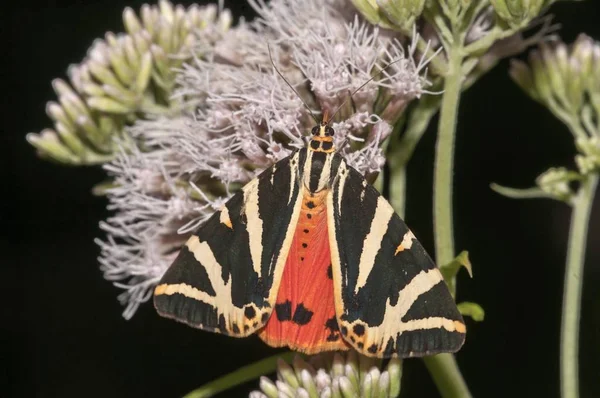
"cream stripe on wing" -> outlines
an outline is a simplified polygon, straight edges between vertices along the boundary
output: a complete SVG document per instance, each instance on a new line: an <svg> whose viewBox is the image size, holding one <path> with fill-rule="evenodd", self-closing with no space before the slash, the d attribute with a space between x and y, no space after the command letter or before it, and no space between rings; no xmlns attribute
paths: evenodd
<svg viewBox="0 0 600 398"><path fill-rule="evenodd" d="M249 236L249 246L253 268L259 278L262 277L261 269L262 249L263 249L262 244L263 222L260 216L259 210L258 185L258 178L256 178L243 187L244 199L244 210L247 220L246 228Z"/></svg>
<svg viewBox="0 0 600 398"><path fill-rule="evenodd" d="M429 317L425 318L412 320L406 322L402 322L400 325L399 331L406 332L404 331L426 330L430 329L443 328L451 332L456 331L462 333L466 332L466 328L463 323L448 318L440 317Z"/></svg>
<svg viewBox="0 0 600 398"><path fill-rule="evenodd" d="M344 192L345 183L348 176L348 169L345 162L343 160L339 166L337 171L338 185L337 189L338 195L337 211L341 218L342 209L341 208L341 204Z"/></svg>
<svg viewBox="0 0 600 398"><path fill-rule="evenodd" d="M314 152L312 151L307 151L307 152L304 164L302 167L302 183L308 190L310 187L311 172L312 164L312 159Z"/></svg>
<svg viewBox="0 0 600 398"><path fill-rule="evenodd" d="M416 238L410 229L409 231L405 233L401 242L398 246L395 252L395 255L403 251L411 249L413 242Z"/></svg>
<svg viewBox="0 0 600 398"><path fill-rule="evenodd" d="M364 354L370 356L381 356L390 338L394 340L404 332L422 330L443 328L451 332L456 331L460 333L465 333L465 325L461 322L441 317L430 317L410 320L403 323L402 319L408 312L417 299L423 294L427 292L439 283L444 283L439 269L435 268L427 271L422 271L409 282L399 293L398 300L395 305L391 305L391 299L387 297L384 316L380 324L376 326L369 326L359 319L352 322L344 321L336 311L340 326L345 328L350 332L349 336L344 336L344 339ZM364 331L359 335L354 334L353 329L360 324ZM376 352L365 351L363 347L370 347L374 345L378 348ZM358 342L362 343L361 347L357 346Z"/></svg>
<svg viewBox="0 0 600 398"><path fill-rule="evenodd" d="M155 295L167 295L180 294L186 297L203 302L213 307L217 312L217 317L223 316L226 330L230 334L238 336L246 336L254 332L260 326L245 318L244 312L246 307L252 307L257 313L261 314L266 311L259 308L253 303L249 303L243 308L239 308L233 305L232 296L232 279L228 277L227 284L222 277L222 267L216 259L210 247L207 242L200 242L198 236L192 235L185 244L198 262L197 266L202 267L206 270L208 278L212 287L215 292L214 296L210 295L205 292L185 283L173 284L166 284L158 285L155 290Z"/></svg>
<svg viewBox="0 0 600 398"><path fill-rule="evenodd" d="M268 300L272 307L274 306L278 295L279 287L289 252L290 247L292 243L299 217L305 188L296 182L294 183L298 185L298 192L295 203L294 203L289 225L287 229L286 234L282 243L276 263L274 265L274 270L269 270L273 276L273 280ZM290 187L290 190L294 190L296 185Z"/></svg>
<svg viewBox="0 0 600 398"><path fill-rule="evenodd" d="M393 209L383 197L379 196L375 212L370 229L364 240L359 265L358 276L354 291L355 295L365 284L374 266L376 256L380 249L383 238L388 229L388 225L394 213Z"/></svg>
<svg viewBox="0 0 600 398"><path fill-rule="evenodd" d="M228 208L224 205L223 205L220 211L220 223L221 223L227 226L228 228L233 229L231 220L229 214Z"/></svg>
<svg viewBox="0 0 600 398"><path fill-rule="evenodd" d="M339 247L336 237L337 232L336 227L335 218L334 197L335 188L329 191L326 198L327 211L328 234L332 267L332 272L334 292L335 313L338 318L342 316L344 312L344 304L342 298L342 287L347 286L348 282L347 279L348 273L345 274L346 279L342 282L341 264ZM341 197L341 192L338 193Z"/></svg>
<svg viewBox="0 0 600 398"><path fill-rule="evenodd" d="M386 315L388 314L387 310L390 310L389 315L394 314L393 320L391 319L388 321L399 320L405 316L408 311L417 299L423 294L427 292L443 280L441 273L436 267L427 271L422 271L413 278L399 293L399 297L397 305L395 307L391 306L388 299L386 310ZM387 315L382 322L386 323Z"/></svg>
<svg viewBox="0 0 600 398"><path fill-rule="evenodd" d="M331 165L333 157L333 154L327 154L325 162L323 168L320 174L319 179L317 186L317 191L319 191L328 187L331 173Z"/></svg>
<svg viewBox="0 0 600 398"><path fill-rule="evenodd" d="M290 174L289 195L287 204L290 204L293 196L294 188L297 182L298 174L299 166L298 168L299 156L299 151L293 156L291 157L289 162L290 166Z"/></svg>
<svg viewBox="0 0 600 398"><path fill-rule="evenodd" d="M224 283L222 276L222 267L216 259L210 247L207 242L200 242L198 236L192 235L186 243L189 250L193 253L194 257L201 265L206 270L208 277L215 292L216 296L213 301L217 298L226 302L231 302L231 278L228 278L228 283ZM206 303L215 304L210 302Z"/></svg>

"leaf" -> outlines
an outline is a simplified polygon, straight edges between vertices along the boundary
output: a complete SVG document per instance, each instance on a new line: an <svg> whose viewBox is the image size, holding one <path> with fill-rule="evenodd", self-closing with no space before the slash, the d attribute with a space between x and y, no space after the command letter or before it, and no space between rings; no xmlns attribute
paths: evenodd
<svg viewBox="0 0 600 398"><path fill-rule="evenodd" d="M475 321L480 322L484 320L485 315L485 311L483 309L479 304L471 302L462 302L456 305L463 316L467 316L471 317Z"/></svg>
<svg viewBox="0 0 600 398"><path fill-rule="evenodd" d="M440 270L445 280L448 281L456 276L461 267L466 268L471 278L473 277L472 266L468 257L468 251L462 251L458 256L449 263L445 265L440 266Z"/></svg>

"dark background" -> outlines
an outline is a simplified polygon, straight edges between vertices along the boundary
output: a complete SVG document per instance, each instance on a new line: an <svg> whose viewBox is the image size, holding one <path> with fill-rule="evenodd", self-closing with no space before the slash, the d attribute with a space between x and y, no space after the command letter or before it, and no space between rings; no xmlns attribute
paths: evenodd
<svg viewBox="0 0 600 398"><path fill-rule="evenodd" d="M0 32L2 56L2 114L0 246L1 337L0 356L0 395L12 397L177 397L221 375L275 352L256 338L234 339L195 330L158 317L150 304L143 305L131 321L124 321L116 296L121 291L102 279L96 260L99 250L92 240L101 235L97 223L108 215L105 199L91 196L90 189L105 176L98 168L68 168L40 160L24 139L26 133L52 126L44 111L46 101L55 99L50 83L54 77L64 77L68 64L79 62L94 39L109 31L122 31L121 12L126 4L138 11L143 1L49 1L42 5L14 2L0 14ZM565 204L548 200L517 201L502 197L488 189L491 182L528 188L538 174L553 165L573 166L574 147L570 134L548 111L525 97L507 76L508 62L504 62L464 95L460 110L455 176L455 213L457 250L470 249L475 276L471 281L463 271L459 279L459 299L478 302L487 310L484 323L468 322L469 333L466 344L456 358L475 397L532 396L557 397L559 389L559 331L563 274L570 210ZM591 223L584 281L581 350L581 397L600 396L600 305L598 298L600 247L600 207L597 199ZM431 250L431 192L434 133L431 129L422 140L409 168L408 222ZM570 43L581 30L600 40L600 3L591 1L554 5L553 10L562 26L562 36ZM405 361L403 396L437 397L436 390L420 360ZM250 9L241 2L225 2L238 15L252 16ZM232 396L256 387L255 382L222 396Z"/></svg>

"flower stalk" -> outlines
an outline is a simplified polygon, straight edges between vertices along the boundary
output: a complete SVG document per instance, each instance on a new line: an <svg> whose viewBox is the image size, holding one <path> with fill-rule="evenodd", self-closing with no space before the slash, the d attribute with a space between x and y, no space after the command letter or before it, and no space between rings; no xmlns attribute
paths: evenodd
<svg viewBox="0 0 600 398"><path fill-rule="evenodd" d="M525 189L515 189L493 185L495 190L509 197L518 198L550 198L568 203L573 209L569 233L567 261L565 267L561 329L560 354L561 397L566 398L579 398L579 374L578 370L579 332L583 272L589 220L600 172L600 109L598 100L600 93L600 44L582 33L570 47L560 41L551 45L541 45L539 49L530 53L528 63L513 60L510 73L514 81L532 98L546 107L569 128L578 151L575 157L577 170L569 170L563 167L552 167L537 178L537 188ZM577 190L572 189L572 182L577 182L579 186Z"/></svg>
<svg viewBox="0 0 600 398"><path fill-rule="evenodd" d="M454 245L452 211L452 175L454 146L457 112L461 92L462 74L461 67L463 59L460 47L456 47L448 52L448 69L444 81L444 92L441 103L440 116L440 121L438 129L438 140L436 146L436 154L434 180L434 232L437 264L449 264L454 257ZM424 358L425 363L441 395L446 398L463 398L472 396L452 354L441 354ZM415 133L422 132L427 125L416 125L415 126ZM408 148L407 153L409 157L413 150Z"/></svg>
<svg viewBox="0 0 600 398"><path fill-rule="evenodd" d="M579 332L583 271L586 249L588 225L599 177L596 173L582 182L577 194L573 199L573 211L569 233L567 261L565 270L561 330L560 364L561 380L561 398L579 398L579 374L578 370Z"/></svg>
<svg viewBox="0 0 600 398"><path fill-rule="evenodd" d="M448 71L444 81L444 91L440 113L440 117L436 147L434 179L434 230L436 259L438 264L446 264L453 260L455 254L453 230L452 201L452 191L455 136L457 121L457 115L460 99L462 75L461 67L463 59L462 48L458 45L454 45L448 52Z"/></svg>
<svg viewBox="0 0 600 398"><path fill-rule="evenodd" d="M457 365L454 355L450 354L438 354L438 355L424 358L424 362L436 385L443 398L467 398L472 396L465 381Z"/></svg>
<svg viewBox="0 0 600 398"><path fill-rule="evenodd" d="M297 353L287 352L288 353L278 354L253 363L208 383L186 394L183 398L207 398L246 382L257 379L261 376L274 372L277 366L280 361L291 361Z"/></svg>

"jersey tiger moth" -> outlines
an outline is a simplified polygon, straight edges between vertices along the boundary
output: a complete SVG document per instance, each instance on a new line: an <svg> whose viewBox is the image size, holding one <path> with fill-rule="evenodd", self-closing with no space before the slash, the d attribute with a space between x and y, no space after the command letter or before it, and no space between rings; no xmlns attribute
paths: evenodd
<svg viewBox="0 0 600 398"><path fill-rule="evenodd" d="M335 151L333 140L334 131L325 120L313 128L308 147L296 151L264 171L245 186L191 236L154 290L154 305L160 315L185 323L193 327L237 337L245 337L255 333L270 346L285 346L309 355L324 351L354 349L369 357L415 357L458 351L464 342L466 330L464 322L438 269L419 242L384 197Z"/></svg>

